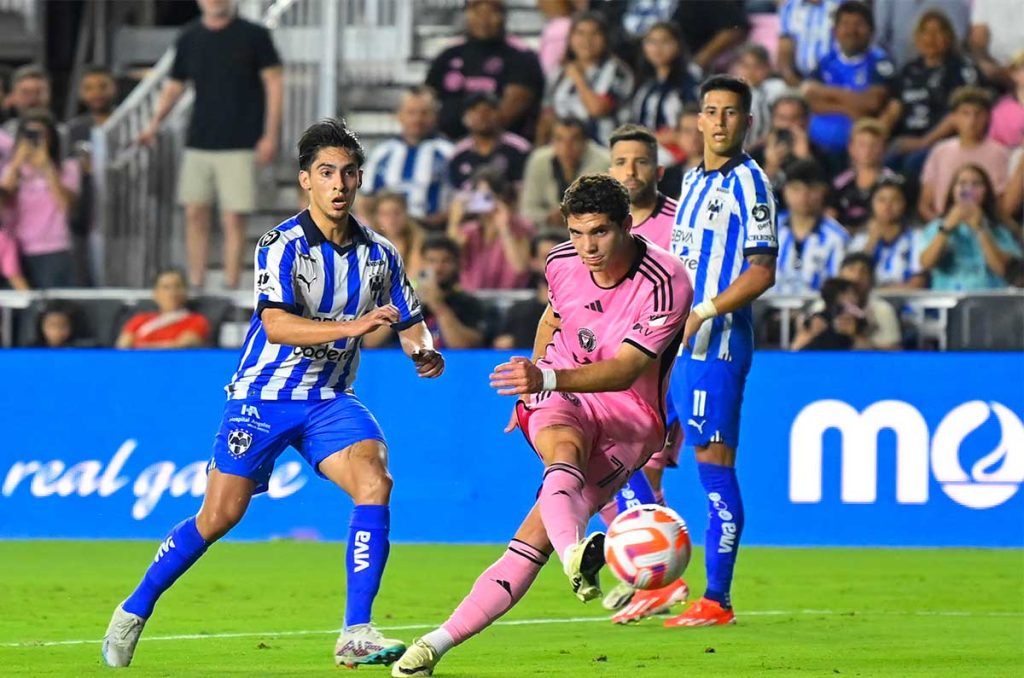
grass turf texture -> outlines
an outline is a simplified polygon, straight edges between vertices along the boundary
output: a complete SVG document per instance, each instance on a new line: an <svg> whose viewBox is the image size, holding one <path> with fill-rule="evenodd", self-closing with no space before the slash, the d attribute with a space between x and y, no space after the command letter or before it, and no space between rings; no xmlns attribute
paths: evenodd
<svg viewBox="0 0 1024 678"><path fill-rule="evenodd" d="M1024 557L1022 551L745 548L739 562L735 599L739 622L734 628L664 629L658 619L625 628L602 622L494 626L443 658L436 675L451 677L761 675L1019 676L1024 664ZM326 631L340 623L343 606L343 547L340 543L219 543L163 597L142 638L130 675L326 675L336 673L332 658L334 635ZM155 552L156 542L0 542L0 674L110 675L101 663L98 642L52 646L11 644L100 638L115 604L129 593ZM501 553L501 546L395 545L374 611L380 627L440 623L464 596L478 573ZM506 617L509 621L601 616L598 602L583 606L573 598L558 565L548 564L523 602ZM688 579L695 591L702 590L702 554L696 551ZM157 635L252 633L241 637L156 640ZM396 630L387 635L410 641L425 630ZM363 667L358 676L389 676L383 667ZM614 582L604 573L606 590Z"/></svg>

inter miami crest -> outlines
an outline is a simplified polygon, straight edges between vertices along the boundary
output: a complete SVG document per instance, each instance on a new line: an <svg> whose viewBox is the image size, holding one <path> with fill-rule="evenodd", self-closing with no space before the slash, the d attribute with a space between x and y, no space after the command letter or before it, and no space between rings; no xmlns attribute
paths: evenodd
<svg viewBox="0 0 1024 678"><path fill-rule="evenodd" d="M241 429L235 429L230 432L228 436L228 450L231 456L235 458L241 458L252 444L253 439L250 433Z"/></svg>
<svg viewBox="0 0 1024 678"><path fill-rule="evenodd" d="M587 328L580 328L578 332L578 337L581 347L588 352L592 352L596 347L596 336L593 331Z"/></svg>

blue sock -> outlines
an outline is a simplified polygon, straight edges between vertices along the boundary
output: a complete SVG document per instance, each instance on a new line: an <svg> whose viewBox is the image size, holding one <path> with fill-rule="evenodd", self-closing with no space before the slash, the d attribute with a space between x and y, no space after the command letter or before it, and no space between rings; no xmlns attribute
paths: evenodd
<svg viewBox="0 0 1024 678"><path fill-rule="evenodd" d="M630 508L641 505L658 503L650 484L642 470L637 470L628 480L626 484L620 489L616 496L616 501L620 513Z"/></svg>
<svg viewBox="0 0 1024 678"><path fill-rule="evenodd" d="M744 519L743 506L735 468L706 463L698 463L698 470L701 482L708 496L709 522L705 537L705 563L707 575L707 588L705 597L718 602L725 608L731 607L730 590Z"/></svg>
<svg viewBox="0 0 1024 678"><path fill-rule="evenodd" d="M209 545L197 531L195 516L176 525L160 546L154 559L137 588L123 603L123 609L146 619L150 616L159 597L187 570L204 554Z"/></svg>
<svg viewBox="0 0 1024 678"><path fill-rule="evenodd" d="M347 578L347 589L345 623L345 628L370 622L373 601L379 590L381 580L390 549L389 540L390 514L388 506L372 505L357 505L352 512L346 558Z"/></svg>

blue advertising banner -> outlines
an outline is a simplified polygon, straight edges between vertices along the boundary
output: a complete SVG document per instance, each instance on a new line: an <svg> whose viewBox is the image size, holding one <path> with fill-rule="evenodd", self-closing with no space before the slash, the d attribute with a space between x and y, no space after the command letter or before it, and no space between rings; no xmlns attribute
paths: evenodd
<svg viewBox="0 0 1024 678"><path fill-rule="evenodd" d="M745 544L798 545L1024 546L1024 370L1024 356L1013 354L762 354L758 355L747 386L738 466L746 507ZM0 538L162 538L169 527L198 509L205 486L205 468L224 403L223 385L235 367L235 352L11 351L0 352L5 387L0 395ZM519 433L503 434L512 402L491 392L486 376L507 354L487 351L448 352L448 373L436 382L417 379L408 360L397 351L364 352L357 393L376 415L387 435L394 478L392 533L397 542L500 542L509 538L531 505L541 477L540 464ZM280 458L268 493L256 498L232 538L345 538L350 503L342 492L313 473L293 450ZM691 455L684 450L679 469L666 472L666 494L699 541L706 524L706 507Z"/></svg>

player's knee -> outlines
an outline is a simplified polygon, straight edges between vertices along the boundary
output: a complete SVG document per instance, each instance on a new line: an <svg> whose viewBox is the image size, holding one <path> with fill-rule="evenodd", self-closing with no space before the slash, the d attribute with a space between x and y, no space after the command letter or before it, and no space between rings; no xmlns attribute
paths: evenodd
<svg viewBox="0 0 1024 678"><path fill-rule="evenodd" d="M393 478L384 466L379 465L364 474L353 499L358 504L388 504L394 483Z"/></svg>
<svg viewBox="0 0 1024 678"><path fill-rule="evenodd" d="M196 521L197 529L205 540L209 542L216 541L228 533L240 521L244 514L244 507L234 507L216 508L208 509L204 507L197 516Z"/></svg>

